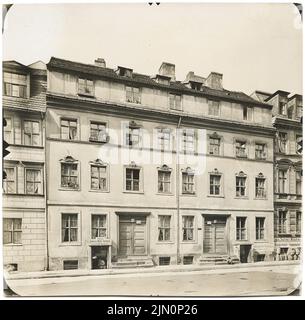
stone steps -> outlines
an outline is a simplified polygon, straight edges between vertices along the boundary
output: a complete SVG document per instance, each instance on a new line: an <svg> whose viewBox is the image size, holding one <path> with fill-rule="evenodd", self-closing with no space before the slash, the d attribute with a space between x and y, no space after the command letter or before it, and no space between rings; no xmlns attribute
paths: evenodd
<svg viewBox="0 0 305 320"><path fill-rule="evenodd" d="M221 255L203 255L203 256L199 258L198 263L200 265L210 264L212 265L225 264L229 264L228 260L229 262L230 260L232 264L238 263L240 262L237 256Z"/></svg>
<svg viewBox="0 0 305 320"><path fill-rule="evenodd" d="M143 268L147 267L147 268L155 266L151 258L149 257L128 257L126 258L119 258L117 262L113 262L112 265L113 268L135 268L139 267Z"/></svg>

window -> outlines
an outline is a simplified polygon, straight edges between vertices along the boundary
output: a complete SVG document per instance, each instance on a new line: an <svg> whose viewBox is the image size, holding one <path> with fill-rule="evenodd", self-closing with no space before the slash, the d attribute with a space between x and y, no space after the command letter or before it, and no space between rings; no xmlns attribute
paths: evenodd
<svg viewBox="0 0 305 320"><path fill-rule="evenodd" d="M247 239L246 226L246 217L237 217L236 220L236 240L245 240Z"/></svg>
<svg viewBox="0 0 305 320"><path fill-rule="evenodd" d="M81 95L87 95L94 96L94 84L92 80L81 78L79 78L78 83L78 94Z"/></svg>
<svg viewBox="0 0 305 320"><path fill-rule="evenodd" d="M3 179L3 189L4 193L16 193L16 179L15 168L4 167L4 170L6 174L6 179Z"/></svg>
<svg viewBox="0 0 305 320"><path fill-rule="evenodd" d="M264 240L265 236L265 218L263 217L256 217L256 240Z"/></svg>
<svg viewBox="0 0 305 320"><path fill-rule="evenodd" d="M265 144L257 143L255 145L255 158L258 159L266 159L266 146Z"/></svg>
<svg viewBox="0 0 305 320"><path fill-rule="evenodd" d="M170 257L159 257L159 264L160 266L165 265L170 265Z"/></svg>
<svg viewBox="0 0 305 320"><path fill-rule="evenodd" d="M140 147L141 145L141 129L142 128L138 127L129 126L128 128L127 126L126 139L126 144L127 146L136 147Z"/></svg>
<svg viewBox="0 0 305 320"><path fill-rule="evenodd" d="M182 132L182 150L186 152L195 152L195 133L194 129L184 129Z"/></svg>
<svg viewBox="0 0 305 320"><path fill-rule="evenodd" d="M183 216L182 219L182 225L183 237L183 241L193 241L194 239L194 217L192 216Z"/></svg>
<svg viewBox="0 0 305 320"><path fill-rule="evenodd" d="M266 188L265 184L266 180L264 176L261 174L259 174L259 176L255 178L255 194L256 198L266 198Z"/></svg>
<svg viewBox="0 0 305 320"><path fill-rule="evenodd" d="M302 105L298 105L300 106L297 106L297 117L300 118L301 118L303 114L303 110Z"/></svg>
<svg viewBox="0 0 305 320"><path fill-rule="evenodd" d="M220 155L220 145L221 141L220 136L219 138L215 132L212 136L209 136L209 154L216 155Z"/></svg>
<svg viewBox="0 0 305 320"><path fill-rule="evenodd" d="M4 72L3 78L4 84L4 95L9 96L16 97L27 98L27 76L25 75L12 73Z"/></svg>
<svg viewBox="0 0 305 320"><path fill-rule="evenodd" d="M107 166L105 165L91 165L91 190L107 191L108 190L107 181Z"/></svg>
<svg viewBox="0 0 305 320"><path fill-rule="evenodd" d="M170 150L170 141L171 133L170 129L164 128L160 128L157 133L158 141L158 147L159 149L164 151L165 150Z"/></svg>
<svg viewBox="0 0 305 320"><path fill-rule="evenodd" d="M279 103L279 114L282 115L286 115L286 103L282 101L282 102Z"/></svg>
<svg viewBox="0 0 305 320"><path fill-rule="evenodd" d="M92 239L101 238L106 238L107 236L107 223L106 225L107 218L105 214L104 215L100 215L94 214L91 217L92 235Z"/></svg>
<svg viewBox="0 0 305 320"><path fill-rule="evenodd" d="M73 242L78 240L78 214L62 214L62 242Z"/></svg>
<svg viewBox="0 0 305 320"><path fill-rule="evenodd" d="M8 144L13 143L14 140L12 127L12 118L5 118L6 124L6 126L4 128L4 139Z"/></svg>
<svg viewBox="0 0 305 320"><path fill-rule="evenodd" d="M26 194L43 194L42 185L42 174L41 169L25 169L26 171Z"/></svg>
<svg viewBox="0 0 305 320"><path fill-rule="evenodd" d="M158 192L161 193L170 193L171 191L170 185L171 179L171 172L169 169L165 170L163 169L161 170L162 169L158 170Z"/></svg>
<svg viewBox="0 0 305 320"><path fill-rule="evenodd" d="M27 145L33 146L37 146L41 145L40 130L40 123L37 121L33 121L25 120L23 124L24 124L24 136L23 134L24 140L24 144Z"/></svg>
<svg viewBox="0 0 305 320"><path fill-rule="evenodd" d="M236 141L236 156L239 157L247 157L246 142L244 141Z"/></svg>
<svg viewBox="0 0 305 320"><path fill-rule="evenodd" d="M300 135L296 135L296 154L302 155L302 151L303 147L302 145L303 143L302 139L303 140L302 136Z"/></svg>
<svg viewBox="0 0 305 320"><path fill-rule="evenodd" d="M93 122L93 120L90 124L90 136L89 140L91 141L98 142L107 142L108 135L107 134L106 127L106 123L100 122Z"/></svg>
<svg viewBox="0 0 305 320"><path fill-rule="evenodd" d="M77 189L79 188L78 177L78 163L71 156L70 158L66 157L65 162L61 162L61 187L73 189Z"/></svg>
<svg viewBox="0 0 305 320"><path fill-rule="evenodd" d="M190 169L185 170L187 171L182 172L182 193L185 194L194 194L195 192L194 171L193 173Z"/></svg>
<svg viewBox="0 0 305 320"><path fill-rule="evenodd" d="M170 228L171 216L167 215L159 215L158 218L158 241L170 241Z"/></svg>
<svg viewBox="0 0 305 320"><path fill-rule="evenodd" d="M286 193L286 188L287 174L287 170L283 169L279 169L278 172L278 192L281 193Z"/></svg>
<svg viewBox="0 0 305 320"><path fill-rule="evenodd" d="M284 153L286 153L287 141L287 133L281 132L279 132L278 140L278 144L279 152Z"/></svg>
<svg viewBox="0 0 305 320"><path fill-rule="evenodd" d="M77 138L77 120L73 119L61 119L61 138L63 139L72 140L76 140Z"/></svg>
<svg viewBox="0 0 305 320"><path fill-rule="evenodd" d="M126 100L127 102L140 104L141 103L141 99L140 90L139 88L135 87L126 86Z"/></svg>
<svg viewBox="0 0 305 320"><path fill-rule="evenodd" d="M279 211L278 214L278 233L281 234L286 234L288 231L288 226L287 211Z"/></svg>
<svg viewBox="0 0 305 320"><path fill-rule="evenodd" d="M221 175L219 174L210 174L210 195L220 195L220 190L221 184L220 186L221 180Z"/></svg>
<svg viewBox="0 0 305 320"><path fill-rule="evenodd" d="M220 110L220 102L218 101L213 100L209 100L208 103L208 114L214 116L219 116Z"/></svg>
<svg viewBox="0 0 305 320"><path fill-rule="evenodd" d="M78 260L64 260L63 263L63 269L65 270L69 270L78 269Z"/></svg>
<svg viewBox="0 0 305 320"><path fill-rule="evenodd" d="M22 242L21 238L22 232L22 219L20 218L4 218L3 221L3 244L21 244Z"/></svg>
<svg viewBox="0 0 305 320"><path fill-rule="evenodd" d="M297 195L301 195L302 193L302 171L300 170L298 170L294 173L296 173L296 193Z"/></svg>
<svg viewBox="0 0 305 320"><path fill-rule="evenodd" d="M296 214L296 232L300 234L301 233L302 223L301 218L302 220L302 215L301 211L297 211Z"/></svg>
<svg viewBox="0 0 305 320"><path fill-rule="evenodd" d="M294 111L294 107L292 106L291 105L288 109L288 110L287 114L289 119L293 119Z"/></svg>
<svg viewBox="0 0 305 320"><path fill-rule="evenodd" d="M170 109L178 110L181 111L182 109L181 99L181 95L173 94L169 94Z"/></svg>
<svg viewBox="0 0 305 320"><path fill-rule="evenodd" d="M138 169L126 168L126 190L129 191L140 191L140 169Z"/></svg>
<svg viewBox="0 0 305 320"><path fill-rule="evenodd" d="M239 197L245 197L246 195L246 177L242 171L237 177L236 175L236 196Z"/></svg>
<svg viewBox="0 0 305 320"><path fill-rule="evenodd" d="M188 265L193 264L193 258L195 257L191 256L183 256L183 263L184 265Z"/></svg>

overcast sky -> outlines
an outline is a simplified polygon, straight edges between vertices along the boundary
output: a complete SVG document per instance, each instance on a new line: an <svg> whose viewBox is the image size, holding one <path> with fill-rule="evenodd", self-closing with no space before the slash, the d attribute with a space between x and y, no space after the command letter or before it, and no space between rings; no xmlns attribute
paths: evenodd
<svg viewBox="0 0 305 320"><path fill-rule="evenodd" d="M133 68L135 72L147 74L156 74L162 61L175 63L177 80L184 80L188 71L193 71L197 74L205 77L212 71L223 73L223 83L225 88L250 94L256 89L272 92L280 89L294 93L302 93L302 33L299 15L293 4L163 4L150 6L143 4L87 4L15 5L10 9L5 21L5 31L3 37L3 60L16 60L27 65L37 60L48 62L51 56L92 64L95 58L100 57L105 59L108 67L114 68L118 65Z"/></svg>

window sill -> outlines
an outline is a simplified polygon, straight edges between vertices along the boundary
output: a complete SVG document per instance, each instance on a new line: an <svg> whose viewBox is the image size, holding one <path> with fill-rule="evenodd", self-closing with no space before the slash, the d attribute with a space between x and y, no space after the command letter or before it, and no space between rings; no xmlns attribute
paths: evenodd
<svg viewBox="0 0 305 320"><path fill-rule="evenodd" d="M209 194L208 196L207 194L207 197L216 198L225 198L224 195L213 195Z"/></svg>
<svg viewBox="0 0 305 320"><path fill-rule="evenodd" d="M109 139L104 140L106 141L91 139L89 137L89 141L90 143L101 144L105 144L109 142Z"/></svg>
<svg viewBox="0 0 305 320"><path fill-rule="evenodd" d="M257 239L253 242L258 243L267 243L269 242L265 239L263 239L259 240L261 239Z"/></svg>
<svg viewBox="0 0 305 320"><path fill-rule="evenodd" d="M263 198L255 197L254 200L268 200L268 198L266 197Z"/></svg>
<svg viewBox="0 0 305 320"><path fill-rule="evenodd" d="M98 193L108 193L111 191L107 190L97 190L92 189L88 190L89 192Z"/></svg>
<svg viewBox="0 0 305 320"><path fill-rule="evenodd" d="M88 93L82 93L78 92L78 96L81 96L82 98L82 96L90 98L94 98L96 97L92 94Z"/></svg>
<svg viewBox="0 0 305 320"><path fill-rule="evenodd" d="M144 194L144 191L131 191L127 190L129 191L125 190L124 189L123 193L130 194Z"/></svg>
<svg viewBox="0 0 305 320"><path fill-rule="evenodd" d="M290 233L278 233L277 236L280 237L292 237L292 234Z"/></svg>
<svg viewBox="0 0 305 320"><path fill-rule="evenodd" d="M196 193L183 193L179 195L182 196L193 196L193 197L197 196Z"/></svg>
<svg viewBox="0 0 305 320"><path fill-rule="evenodd" d="M3 95L3 98L6 98L12 100L18 99L16 100L28 102L30 97L18 97L6 95Z"/></svg>
<svg viewBox="0 0 305 320"><path fill-rule="evenodd" d="M19 193L3 193L3 196L7 195L10 196L28 196L32 197L30 196L39 197L44 197L44 194L35 194Z"/></svg>
<svg viewBox="0 0 305 320"><path fill-rule="evenodd" d="M19 147L31 148L40 149L44 149L44 146L39 146L29 145L21 144L17 144L11 143L13 144L9 144L9 147L16 147L21 148Z"/></svg>
<svg viewBox="0 0 305 320"><path fill-rule="evenodd" d="M164 245L171 244L175 244L175 242L173 241L159 241L159 240L155 243L158 245Z"/></svg>
<svg viewBox="0 0 305 320"><path fill-rule="evenodd" d="M249 200L249 197L247 196L236 196L235 199L248 200Z"/></svg>
<svg viewBox="0 0 305 320"><path fill-rule="evenodd" d="M195 240L183 240L182 239L181 244L194 244L198 242Z"/></svg>
<svg viewBox="0 0 305 320"><path fill-rule="evenodd" d="M240 156L236 155L236 158L241 159L248 159L248 156Z"/></svg>
<svg viewBox="0 0 305 320"><path fill-rule="evenodd" d="M260 161L266 161L268 159L266 158L255 158L255 160Z"/></svg>
<svg viewBox="0 0 305 320"><path fill-rule="evenodd" d="M4 247L21 247L24 245L22 244L8 243L7 244L3 244Z"/></svg>
<svg viewBox="0 0 305 320"><path fill-rule="evenodd" d="M78 189L68 188L61 187L57 190L64 191L81 191L81 190L79 187Z"/></svg>
<svg viewBox="0 0 305 320"><path fill-rule="evenodd" d="M63 242L59 244L59 247L76 246L80 246L82 245L81 242L75 241L77 242Z"/></svg>
<svg viewBox="0 0 305 320"><path fill-rule="evenodd" d="M165 196L174 196L174 194L170 192L169 193L163 192L164 193L160 192L157 192L156 195Z"/></svg>
<svg viewBox="0 0 305 320"><path fill-rule="evenodd" d="M246 239L242 239L242 241L240 238L239 240L235 240L235 241L237 245L240 244L251 244L250 240Z"/></svg>

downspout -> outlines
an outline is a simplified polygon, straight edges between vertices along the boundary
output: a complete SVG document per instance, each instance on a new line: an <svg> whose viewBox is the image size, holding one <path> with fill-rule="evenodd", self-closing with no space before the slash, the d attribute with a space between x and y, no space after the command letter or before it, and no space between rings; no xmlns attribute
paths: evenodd
<svg viewBox="0 0 305 320"><path fill-rule="evenodd" d="M180 137L179 130L181 123L182 119L180 115L177 125L177 131L176 138L177 136L176 151L176 190L177 210L177 264L181 264L180 251Z"/></svg>

